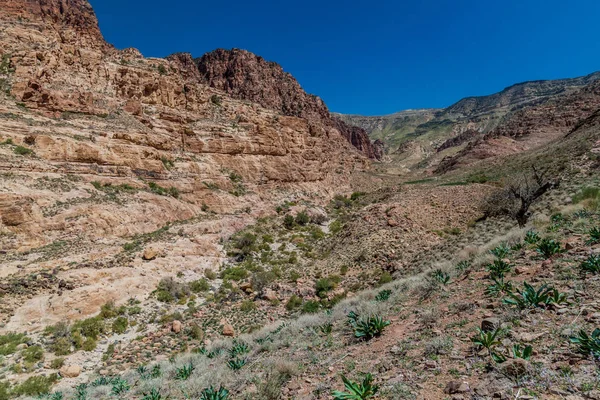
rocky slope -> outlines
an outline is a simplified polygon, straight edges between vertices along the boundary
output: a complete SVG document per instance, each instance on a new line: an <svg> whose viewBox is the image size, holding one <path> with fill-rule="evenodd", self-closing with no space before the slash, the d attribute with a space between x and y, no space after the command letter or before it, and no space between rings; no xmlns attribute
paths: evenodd
<svg viewBox="0 0 600 400"><path fill-rule="evenodd" d="M317 203L326 202L335 192L348 190L351 174L368 168L369 163L334 127L319 120L285 115L252 102L233 99L224 92L202 84L196 64L190 56L182 53L165 59L145 59L136 49L116 50L102 39L93 11L86 1L75 0L1 1L0 14L0 162L0 248L2 308L0 318L9 324L2 330L16 330L25 325L34 330L62 319L78 319L97 312L101 302L111 299L118 301L153 291L153 284L176 267L217 267L222 256L219 241L257 217L274 213L274 205L286 198L304 198ZM195 234L161 253L159 264L149 270L142 267L140 257L126 255L122 246L133 240L138 251L161 229L182 223Z"/></svg>
<svg viewBox="0 0 600 400"><path fill-rule="evenodd" d="M378 146L374 146L364 130L350 126L336 117L331 115L326 105L319 97L306 93L293 76L285 72L281 66L276 63L267 61L263 58L247 51L238 49L227 50L223 49L217 49L196 60L201 77L202 82L227 93L234 98L256 102L266 108L280 111L285 115L305 118L335 128L354 146L369 157L377 159L381 156Z"/></svg>

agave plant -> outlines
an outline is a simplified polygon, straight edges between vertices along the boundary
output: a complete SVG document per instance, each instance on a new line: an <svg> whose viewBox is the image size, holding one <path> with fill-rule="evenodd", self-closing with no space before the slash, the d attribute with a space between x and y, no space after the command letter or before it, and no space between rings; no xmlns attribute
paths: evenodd
<svg viewBox="0 0 600 400"><path fill-rule="evenodd" d="M230 357L233 358L250 352L250 350L249 346L245 343L234 340L232 347L229 352Z"/></svg>
<svg viewBox="0 0 600 400"><path fill-rule="evenodd" d="M514 358L520 358L526 360L530 360L533 350L532 346L528 345L524 347L519 346L521 345L515 344L512 349L513 354Z"/></svg>
<svg viewBox="0 0 600 400"><path fill-rule="evenodd" d="M591 273L596 274L600 273L600 255L597 255L591 254L585 261L580 264L580 267L583 272L587 272Z"/></svg>
<svg viewBox="0 0 600 400"><path fill-rule="evenodd" d="M586 241L586 245L591 245L595 244L600 243L600 228L596 227L593 227L589 232L590 239Z"/></svg>
<svg viewBox="0 0 600 400"><path fill-rule="evenodd" d="M486 295L491 296L497 296L501 293L510 293L514 290L513 285L511 281L505 281L504 276L500 277L493 277L492 279L493 283L487 287L485 291Z"/></svg>
<svg viewBox="0 0 600 400"><path fill-rule="evenodd" d="M507 257L510 253L512 249L505 243L503 243L498 246L490 251L490 253L499 259L503 259Z"/></svg>
<svg viewBox="0 0 600 400"><path fill-rule="evenodd" d="M87 398L87 384L83 383L75 387L74 400L86 400Z"/></svg>
<svg viewBox="0 0 600 400"><path fill-rule="evenodd" d="M537 245L536 251L540 254L546 259L548 259L555 255L560 253L562 251L560 243L552 239L544 238Z"/></svg>
<svg viewBox="0 0 600 400"><path fill-rule="evenodd" d="M530 230L526 232L525 236L524 241L529 244L537 244L541 239L539 235L536 231Z"/></svg>
<svg viewBox="0 0 600 400"><path fill-rule="evenodd" d="M323 334L328 335L332 333L333 328L333 324L331 323L325 323L318 326L318 330Z"/></svg>
<svg viewBox="0 0 600 400"><path fill-rule="evenodd" d="M471 267L471 262L467 260L464 260L460 262L455 267L458 272L462 272Z"/></svg>
<svg viewBox="0 0 600 400"><path fill-rule="evenodd" d="M450 280L450 275L440 269L436 269L432 274L433 279L439 283L440 283L444 285L448 284Z"/></svg>
<svg viewBox="0 0 600 400"><path fill-rule="evenodd" d="M148 393L144 393L142 399L143 400L166 400L167 398L162 396L157 388L152 388L152 390Z"/></svg>
<svg viewBox="0 0 600 400"><path fill-rule="evenodd" d="M229 391L223 387L219 387L219 389L216 389L211 386L209 388L205 388L202 392L199 400L227 400L229 397Z"/></svg>
<svg viewBox="0 0 600 400"><path fill-rule="evenodd" d="M387 301L390 297L392 293L392 291L388 289L384 289L386 290L382 290L376 295L375 300L375 301L380 302Z"/></svg>
<svg viewBox="0 0 600 400"><path fill-rule="evenodd" d="M492 348L501 343L498 339L504 332L502 328L498 328L492 332L487 332L482 330L478 328L477 335L472 338L471 339L473 343L479 346L487 349L489 354L492 355L493 353Z"/></svg>
<svg viewBox="0 0 600 400"><path fill-rule="evenodd" d="M188 380L192 374L195 369L194 365L192 363L188 363L188 364L176 369L175 378L177 380Z"/></svg>
<svg viewBox="0 0 600 400"><path fill-rule="evenodd" d="M113 384L111 391L113 394L118 396L128 391L129 391L130 387L129 383L125 380L121 378L116 378L115 382Z"/></svg>
<svg viewBox="0 0 600 400"><path fill-rule="evenodd" d="M229 368L235 371L241 369L247 362L247 360L242 358L236 358L228 361L228 364L227 364Z"/></svg>
<svg viewBox="0 0 600 400"><path fill-rule="evenodd" d="M362 400L369 399L376 395L379 388L377 385L373 385L373 378L370 373L366 375L361 383L352 381L348 379L342 374L341 377L347 392L335 391L331 394L334 396L334 400Z"/></svg>
<svg viewBox="0 0 600 400"><path fill-rule="evenodd" d="M386 327L390 325L390 321L384 319L377 315L371 315L365 318L358 317L350 322L354 330L354 334L356 338L360 339L369 340L374 338L380 336Z"/></svg>
<svg viewBox="0 0 600 400"><path fill-rule="evenodd" d="M531 285L524 281L524 286L523 290L519 290L515 293L508 293L508 297L503 300L504 304L515 305L520 309L533 308L542 308L552 304L557 304L566 303L566 295L551 287L546 284L542 285L539 289L536 289Z"/></svg>
<svg viewBox="0 0 600 400"><path fill-rule="evenodd" d="M492 264L488 264L487 269L490 273L490 278L503 278L506 273L510 272L512 268L510 264L500 259L496 259Z"/></svg>
<svg viewBox="0 0 600 400"><path fill-rule="evenodd" d="M600 328L596 328L592 333L590 337L585 331L581 330L578 335L570 338L571 343L577 344L577 351L582 354L586 355L590 355L594 358L600 358Z"/></svg>

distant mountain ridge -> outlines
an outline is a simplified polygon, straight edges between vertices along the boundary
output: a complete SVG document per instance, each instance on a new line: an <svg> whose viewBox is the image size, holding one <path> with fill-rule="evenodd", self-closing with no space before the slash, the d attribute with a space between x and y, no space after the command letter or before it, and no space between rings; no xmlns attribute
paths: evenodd
<svg viewBox="0 0 600 400"><path fill-rule="evenodd" d="M445 109L426 109L401 111L393 114L382 116L337 115L349 124L358 126L366 130L372 139L381 140L385 147L385 152L408 168L423 167L435 167L445 157L461 157L456 152L463 154L466 146L474 141L487 140L502 136L520 141L531 141L525 147L542 144L565 132L581 118L585 118L600 106L595 89L600 79L600 71L582 77L553 80L541 80L518 83L491 95L464 98ZM535 138L529 137L533 133L537 134ZM484 154L494 154L493 150ZM443 164L448 165L447 159Z"/></svg>

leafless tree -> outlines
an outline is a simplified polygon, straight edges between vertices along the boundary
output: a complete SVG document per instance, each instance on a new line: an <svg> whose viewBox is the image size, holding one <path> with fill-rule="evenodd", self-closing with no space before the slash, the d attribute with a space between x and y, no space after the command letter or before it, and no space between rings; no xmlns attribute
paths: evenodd
<svg viewBox="0 0 600 400"><path fill-rule="evenodd" d="M487 198L483 208L484 215L482 219L494 216L499 216L504 215L515 219L521 227L525 226L531 214L529 210L532 204L536 202L539 198L549 190L558 186L558 180L552 180L547 177L547 171L543 171L532 165L530 173L525 173L513 179L502 189L495 192Z"/></svg>

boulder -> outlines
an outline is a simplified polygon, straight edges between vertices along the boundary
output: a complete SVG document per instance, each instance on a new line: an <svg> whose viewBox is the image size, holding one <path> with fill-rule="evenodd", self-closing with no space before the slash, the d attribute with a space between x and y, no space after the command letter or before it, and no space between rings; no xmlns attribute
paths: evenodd
<svg viewBox="0 0 600 400"><path fill-rule="evenodd" d="M181 332L182 328L182 323L178 320L174 320L172 323L171 330L175 333L177 334Z"/></svg>
<svg viewBox="0 0 600 400"><path fill-rule="evenodd" d="M64 378L74 378L79 376L81 372L81 366L77 365L66 365L59 369L59 371L60 375Z"/></svg>
<svg viewBox="0 0 600 400"><path fill-rule="evenodd" d="M229 337L233 337L235 336L235 332L233 327L232 325L227 323L223 326L222 335L225 336Z"/></svg>
<svg viewBox="0 0 600 400"><path fill-rule="evenodd" d="M481 330L485 332L489 332L495 330L501 326L501 322L498 318L492 317L488 317L490 318L485 318L481 323Z"/></svg>
<svg viewBox="0 0 600 400"><path fill-rule="evenodd" d="M158 256L158 250L152 247L149 247L145 249L142 257L144 261L145 260L148 261L156 259Z"/></svg>

